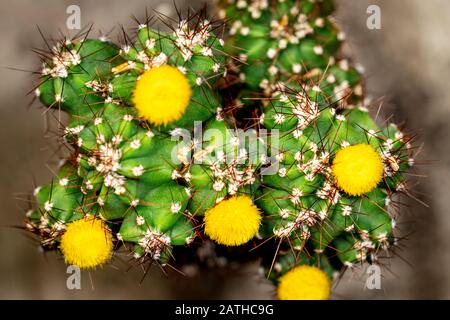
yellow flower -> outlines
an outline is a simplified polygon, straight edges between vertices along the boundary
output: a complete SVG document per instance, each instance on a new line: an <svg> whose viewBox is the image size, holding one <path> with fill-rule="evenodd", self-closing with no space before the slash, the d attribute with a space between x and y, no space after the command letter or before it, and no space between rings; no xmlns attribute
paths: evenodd
<svg viewBox="0 0 450 320"><path fill-rule="evenodd" d="M213 240L220 244L230 246L237 246L245 243L255 236L258 231L261 221L261 215L259 210L253 203L250 197L246 196L235 196L229 199L224 200L206 212L204 220L205 224L205 233Z"/></svg>
<svg viewBox="0 0 450 320"><path fill-rule="evenodd" d="M280 300L328 300L330 296L331 286L331 281L325 272L318 268L313 266L303 265L304 266L299 266L289 271L279 279L278 292L278 296Z"/></svg>
<svg viewBox="0 0 450 320"><path fill-rule="evenodd" d="M70 223L67 228L61 239L60 248L64 256L66 264L75 265L83 269L91 269L101 265L109 261L112 255L113 245L111 232L102 220L95 218L85 218Z"/></svg>
<svg viewBox="0 0 450 320"><path fill-rule="evenodd" d="M351 196L358 196L367 193L373 190L382 179L383 175L383 163L379 154L368 144L360 144L346 147L338 151L334 159L332 166L332 172L337 185L341 189Z"/></svg>
<svg viewBox="0 0 450 320"><path fill-rule="evenodd" d="M187 77L175 67L167 65L153 68L145 72L139 79L136 84L133 94L133 101L138 111L139 115L155 125L164 125L180 119L183 115L190 101L192 91Z"/></svg>

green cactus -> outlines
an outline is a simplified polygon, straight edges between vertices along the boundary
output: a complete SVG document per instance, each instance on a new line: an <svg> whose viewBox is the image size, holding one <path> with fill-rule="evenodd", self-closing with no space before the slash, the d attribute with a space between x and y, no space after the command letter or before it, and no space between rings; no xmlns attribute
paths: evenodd
<svg viewBox="0 0 450 320"><path fill-rule="evenodd" d="M362 92L360 74L349 64L348 60L341 58L338 52L345 35L338 29L330 16L335 8L332 0L319 1L298 1L294 0L276 1L267 0L255 1L224 0L220 2L223 7L219 13L224 18L230 19L230 35L226 44L227 51L239 57L242 64L240 71L240 77L243 81L245 93L256 94L255 90L259 92L259 96L271 97L274 92L281 86L300 81L304 83L315 83L323 91L324 97L359 101Z"/></svg>
<svg viewBox="0 0 450 320"><path fill-rule="evenodd" d="M40 85L36 91L45 106L62 109L72 117L64 132L65 141L74 148L73 161L62 168L57 180L35 192L38 208L29 215L28 227L42 236L42 245L57 244L68 223L88 215L93 215L109 223L111 227L120 223L114 238L121 242L135 244L134 254L136 258L146 256L164 263L169 259L172 246L184 245L192 241L195 235L190 215L186 213L191 194L189 175L192 145L181 144L175 139L178 128L192 131L195 121L202 122L215 117L220 100L212 85L224 70L224 58L220 53L223 42L210 31L216 26L203 18L203 14L199 13L179 22L172 32L162 32L154 30L148 25L140 25L134 43L120 48L106 41L91 39L81 39L58 44L52 51L52 58L44 63ZM147 70L157 69L161 66L169 66L188 81L190 96L180 118L169 123L156 123L142 116L135 106L137 83Z"/></svg>
<svg viewBox="0 0 450 320"><path fill-rule="evenodd" d="M78 39L57 43L44 63L37 92L44 106L66 111L71 118L64 130L64 139L73 152L51 183L35 190L36 208L27 215L27 228L40 235L43 246L60 249L68 263L89 269L104 264L123 243L138 260L148 259L165 264L173 261L174 247L201 245L207 237L223 246L234 247L248 243L257 255L259 247L276 247L275 252L260 257L268 278L277 284L280 299L327 298L334 273L363 262L376 263L378 255L396 243L395 222L389 205L394 193L405 189L405 173L413 163L410 141L393 123L383 128L372 117L365 105L360 72L339 50L344 37L331 18L333 1L293 0L222 0L220 15L228 20L229 34L225 41L213 34L221 24L208 21L202 12L180 21L168 32L157 31L147 24L140 24L135 38L125 37L127 43L120 47L104 40Z"/></svg>
<svg viewBox="0 0 450 320"><path fill-rule="evenodd" d="M360 74L342 54L339 49L344 36L335 25L330 15L333 11L332 1L262 1L258 0L244 1L221 1L222 8L220 14L230 20L229 37L226 46L227 51L239 56L243 64L240 68L241 90L238 96L242 108L258 109L260 126L272 130L280 130L276 147L272 146L271 167L277 165L277 174L264 174L265 167L261 169L261 186L257 191L256 204L264 211L265 217L259 234L264 239L274 238L278 244L275 256L263 260L268 276L276 283L298 265L313 265L323 269L331 279L335 272L362 262L377 263L377 255L397 241L393 230L395 223L388 205L394 193L404 187L404 173L412 165L409 137L404 137L394 124L382 129L375 123L364 104ZM347 180L360 180L364 184L372 185L360 191L346 184ZM280 284L279 297L286 297L286 286ZM359 179L356 172L349 172L352 168L357 171L367 169ZM289 296L293 298L302 297L299 293ZM372 164L375 172L369 170Z"/></svg>
<svg viewBox="0 0 450 320"><path fill-rule="evenodd" d="M77 175L75 167L72 164L68 163L62 166L58 175L50 184L35 188L34 193L37 204L36 209L28 212L27 217L28 221L27 228L40 234L42 239L42 245L49 247L53 247L65 229L65 222L69 222L79 219L84 215L80 211L84 196L79 189L81 178Z"/></svg>

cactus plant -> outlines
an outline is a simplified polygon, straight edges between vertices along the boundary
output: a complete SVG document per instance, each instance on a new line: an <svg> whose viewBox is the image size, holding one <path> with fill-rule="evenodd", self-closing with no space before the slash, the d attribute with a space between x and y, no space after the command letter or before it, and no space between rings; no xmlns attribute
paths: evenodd
<svg viewBox="0 0 450 320"><path fill-rule="evenodd" d="M189 160L192 145L180 145L176 140L177 128L192 130L195 121L205 122L214 117L221 101L210 85L216 76L224 72L224 60L220 53L221 41L211 33L215 23L207 22L200 13L179 22L172 32L155 31L147 24L140 25L134 43L120 47L106 41L91 39L77 39L55 45L50 61L45 61L37 93L44 105L66 111L71 118L64 132L65 141L74 148L69 163L62 168L57 180L35 192L39 207L30 215L28 225L41 235L43 245L60 243L67 262L72 262L68 236L70 226L89 215L107 223L96 226L113 229L115 241L134 244L134 254L137 258L146 256L164 263L170 256L171 247L188 243L193 240L194 234L191 218L186 212L190 197ZM78 265L83 268L96 267L80 258ZM179 147L177 157L172 158L172 151Z"/></svg>
<svg viewBox="0 0 450 320"><path fill-rule="evenodd" d="M344 267L350 267L363 262L377 263L377 255L397 241L393 231L395 223L388 206L395 192L404 188L404 172L412 165L410 139L403 135L393 123L385 128L379 127L364 104L361 75L342 54L340 48L344 36L335 25L330 15L333 10L332 1L234 1L222 1L221 15L231 20L227 50L241 56L244 66L239 69L242 90L239 99L244 108L258 109L260 126L280 132L280 138L271 155L278 167L277 174L264 175L264 167L256 203L265 214L260 232L262 238L276 238L279 247L274 259L266 259L265 266L269 277L276 283L280 282L278 294L281 299L322 298L327 295L322 293L312 294L302 293L302 265L312 265L323 270L331 277ZM297 291L288 286L289 280L298 285ZM259 97L259 99L244 99L248 97Z"/></svg>
<svg viewBox="0 0 450 320"><path fill-rule="evenodd" d="M278 297L282 299L329 299L331 279L336 272L363 262L376 263L378 254L396 244L395 221L389 206L394 193L405 189L404 172L413 164L410 139L393 124L383 127L372 118L365 102L360 72L340 51L344 37L331 18L333 1L291 0L220 0L218 14L228 22L228 34L224 40L216 34L222 23L208 21L203 11L181 20L168 31L155 30L148 21L139 25L135 38L125 36L126 44L120 47L104 39L82 38L59 42L45 57L36 93L44 106L65 111L71 117L62 136L73 152L50 184L35 189L36 207L27 216L27 228L40 235L42 246L61 250L67 262L89 270L107 263L119 247L126 246L138 261L156 261L163 265L173 260L173 248L198 245L208 238L220 245L233 248L249 243L252 247L275 246L275 253L259 256L268 278L278 285ZM243 139L238 129L248 129Z"/></svg>

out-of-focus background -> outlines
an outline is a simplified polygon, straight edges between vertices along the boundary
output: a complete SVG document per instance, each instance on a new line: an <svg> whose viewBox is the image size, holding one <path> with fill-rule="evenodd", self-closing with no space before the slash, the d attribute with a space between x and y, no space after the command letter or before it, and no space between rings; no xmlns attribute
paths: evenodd
<svg viewBox="0 0 450 320"><path fill-rule="evenodd" d="M94 29L110 35L110 39L117 40L121 24L126 28L134 27L131 15L143 18L146 7L170 15L175 15L172 0L105 0L87 1L18 0L13 2L0 1L0 145L2 149L0 160L0 299L91 299L216 298L243 299L273 298L274 288L257 273L256 265L248 265L215 272L202 273L190 279L177 276L172 271L167 278L157 267L152 269L142 282L143 270L138 268L128 270L127 257L118 257L112 265L100 270L82 273L81 290L68 290L66 284L66 266L58 255L40 251L37 241L15 227L21 226L27 205L27 193L31 192L34 186L49 181L57 164L57 145L52 133L54 120L49 113L43 116L43 110L35 104L27 108L32 96L26 96L32 85L33 76L29 73L9 69L39 70L39 61L31 48L43 48L44 44L35 25L38 25L47 36L57 38L62 34L75 34L66 28L66 8L73 3L80 6L83 26L94 22ZM430 206L426 207L415 201L406 198L399 227L406 236L397 255L382 272L382 290L365 290L366 269L347 273L334 289L334 299L409 299L450 298L450 143L450 44L448 40L450 1L438 0L423 1L419 0L337 0L336 20L347 35L347 47L354 59L364 67L368 92L377 103L383 103L382 113L386 117L391 116L418 134L417 144L423 144L416 169L425 176L416 178L415 195ZM367 7L373 3L381 8L381 30L369 30L366 25ZM176 0L178 8L190 7L197 8L207 1L210 6L212 1Z"/></svg>

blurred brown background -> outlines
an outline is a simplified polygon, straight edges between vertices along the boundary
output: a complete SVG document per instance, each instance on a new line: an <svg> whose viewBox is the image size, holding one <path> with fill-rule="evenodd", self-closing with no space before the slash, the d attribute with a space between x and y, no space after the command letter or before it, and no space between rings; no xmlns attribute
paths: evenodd
<svg viewBox="0 0 450 320"><path fill-rule="evenodd" d="M171 274L167 279L158 268L154 268L141 284L142 270L135 268L127 272L127 256L116 259L113 265L97 271L82 273L82 290L68 290L66 286L66 268L60 257L53 253L44 254L35 241L13 226L21 225L27 205L25 192L30 192L33 186L47 182L52 176L52 169L56 167L57 145L54 140L45 137L47 127L42 108L27 107L31 99L26 93L31 89L32 77L29 73L11 70L10 67L28 70L37 70L39 61L30 48L42 48L44 44L36 28L38 24L46 35L58 37L58 29L64 34L74 34L66 29L66 7L71 4L80 5L82 25L93 22L96 30L100 29L105 33L112 30L111 39L118 40L118 24L128 28L132 26L131 13L141 18L146 7L173 16L173 1L151 0L42 1L19 0L12 2L0 1L0 29L2 41L0 51L0 141L3 152L0 158L0 298L7 299L66 299L97 298L101 299L206 298L273 298L273 288L257 273L254 264L222 272L202 274L193 279L185 279ZM418 169L425 177L417 177L415 189L420 199L428 204L427 208L412 200L407 199L399 226L407 236L399 253L383 271L382 290L364 290L365 279L364 268L359 272L348 272L334 291L334 299L385 298L389 299L450 298L450 222L449 211L450 171L450 43L447 32L450 28L450 1L438 0L423 1L419 0L336 0L338 7L336 19L347 35L348 47L353 53L353 58L364 67L370 97L383 102L382 112L386 116L393 115L397 122L406 121L407 128L419 134L418 143L424 145L418 159L422 164ZM381 7L382 30L369 30L366 26L367 8L371 3ZM176 0L178 7L191 6L195 8L208 1Z"/></svg>

